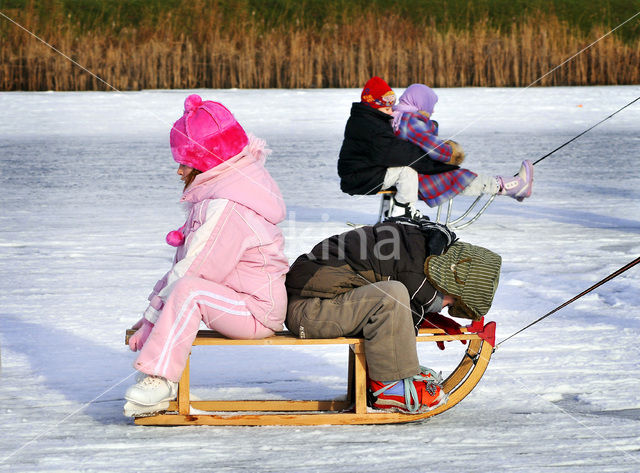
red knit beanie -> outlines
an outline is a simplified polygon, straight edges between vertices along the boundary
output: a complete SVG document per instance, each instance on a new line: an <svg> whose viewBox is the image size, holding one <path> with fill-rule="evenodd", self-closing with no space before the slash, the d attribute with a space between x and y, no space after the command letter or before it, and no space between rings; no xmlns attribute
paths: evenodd
<svg viewBox="0 0 640 473"><path fill-rule="evenodd" d="M390 107L394 105L396 100L396 95L387 83L379 77L375 76L368 80L363 89L361 95L361 101L377 109L383 107Z"/></svg>

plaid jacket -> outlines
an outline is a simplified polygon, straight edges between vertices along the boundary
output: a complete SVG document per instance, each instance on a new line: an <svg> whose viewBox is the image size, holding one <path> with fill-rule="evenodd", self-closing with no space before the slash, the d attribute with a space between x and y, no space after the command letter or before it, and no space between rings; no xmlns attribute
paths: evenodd
<svg viewBox="0 0 640 473"><path fill-rule="evenodd" d="M398 128L394 133L400 138L409 141L419 146L426 154L431 159L445 163L450 160L452 153L452 147L438 138L438 126L437 122L433 121L418 113L406 112L402 114Z"/></svg>
<svg viewBox="0 0 640 473"><path fill-rule="evenodd" d="M421 114L406 112L401 116L399 127L394 133L400 138L406 140L419 146L430 159L446 163L450 159L452 152L451 146L438 138L438 127L437 122L428 119ZM435 207L451 199L464 190L478 175L466 169L459 168L441 173L429 175L419 174L419 196L430 207Z"/></svg>

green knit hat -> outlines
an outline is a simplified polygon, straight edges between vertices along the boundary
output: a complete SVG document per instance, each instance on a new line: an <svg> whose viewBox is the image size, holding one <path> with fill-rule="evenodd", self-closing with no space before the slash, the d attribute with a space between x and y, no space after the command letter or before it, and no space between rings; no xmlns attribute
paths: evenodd
<svg viewBox="0 0 640 473"><path fill-rule="evenodd" d="M501 262L501 257L488 249L458 241L449 247L445 254L429 256L425 261L424 271L431 284L440 292L454 297L455 303L449 310L450 315L474 320L478 320L489 311L498 285Z"/></svg>

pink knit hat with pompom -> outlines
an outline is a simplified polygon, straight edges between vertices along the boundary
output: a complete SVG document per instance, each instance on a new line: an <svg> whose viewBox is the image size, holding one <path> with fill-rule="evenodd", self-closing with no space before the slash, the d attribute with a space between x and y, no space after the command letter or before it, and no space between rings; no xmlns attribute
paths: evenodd
<svg viewBox="0 0 640 473"><path fill-rule="evenodd" d="M203 101L199 95L194 94L187 97L184 104L184 115L174 123L170 133L170 144L173 157L175 161L203 172L207 171L241 152L249 141L244 130L228 109L218 102L210 101Z"/></svg>

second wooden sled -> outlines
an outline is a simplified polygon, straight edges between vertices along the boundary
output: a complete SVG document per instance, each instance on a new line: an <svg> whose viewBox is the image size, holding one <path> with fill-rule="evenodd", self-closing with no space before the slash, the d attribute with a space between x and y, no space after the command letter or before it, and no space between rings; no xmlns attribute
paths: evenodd
<svg viewBox="0 0 640 473"><path fill-rule="evenodd" d="M371 409L367 405L366 364L363 338L347 337L328 339L299 339L285 331L261 340L236 340L226 338L215 332L208 330L199 331L193 345L237 346L242 345L330 345L341 344L348 345L349 356L347 393L345 400L190 400L189 359L179 382L177 401L170 401L167 411L150 416L136 417L134 422L139 425L238 425L245 426L268 425L328 425L405 423L427 418L441 413L456 405L472 391L483 375L491 358L495 343L495 322L484 323L482 319L462 329L462 334L450 335L439 329L421 329L417 337L417 342L468 340L468 346L460 363L443 382L443 389L448 395L448 401L429 411L416 414L408 414ZM126 340L133 334L134 330L127 330Z"/></svg>

